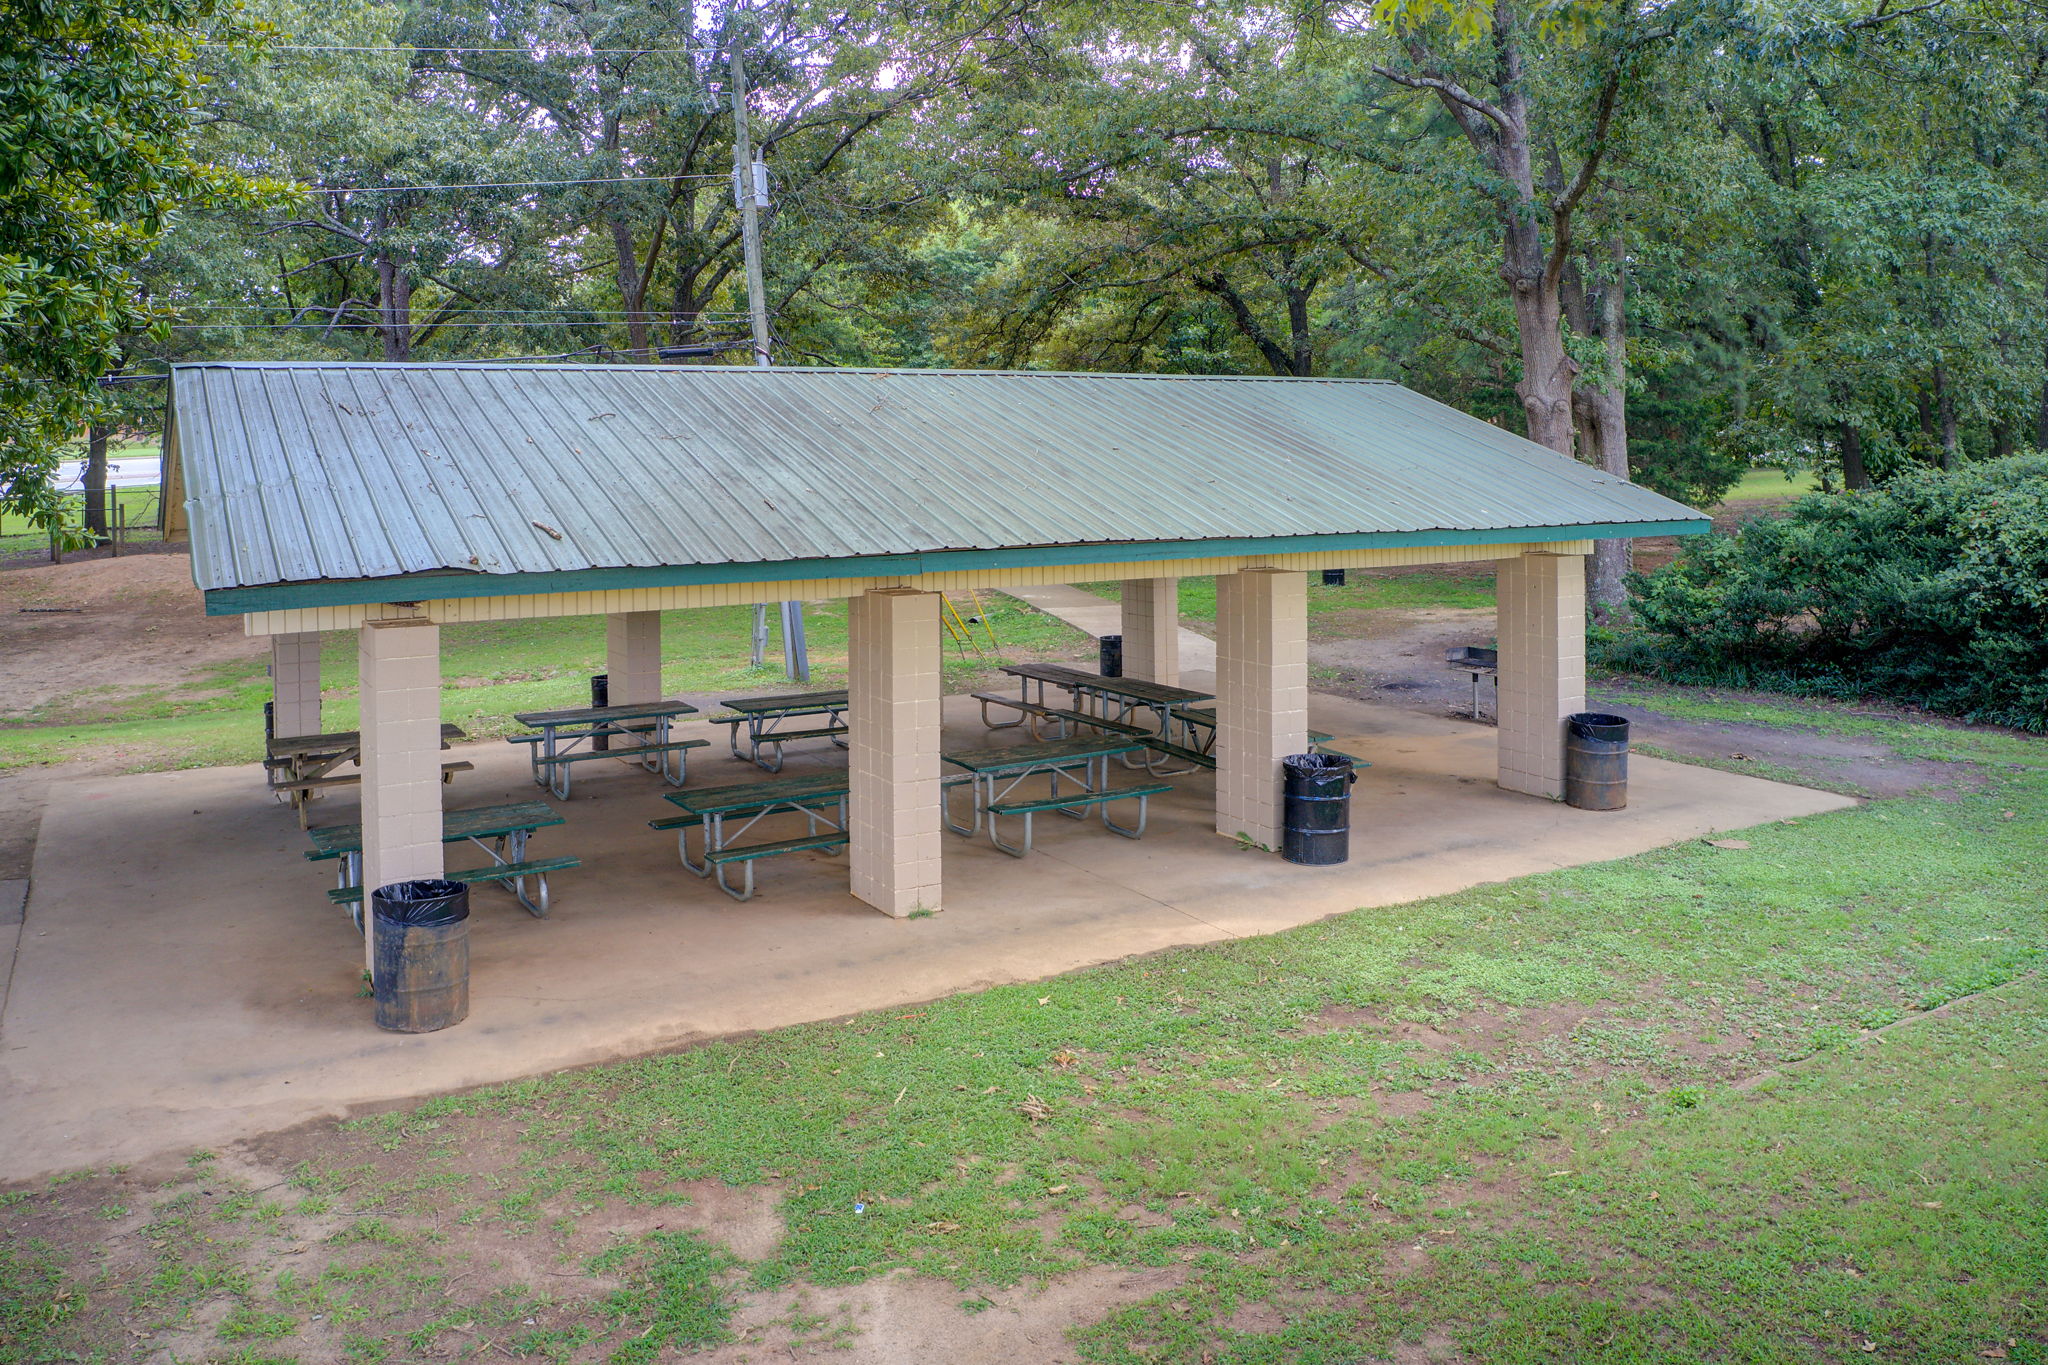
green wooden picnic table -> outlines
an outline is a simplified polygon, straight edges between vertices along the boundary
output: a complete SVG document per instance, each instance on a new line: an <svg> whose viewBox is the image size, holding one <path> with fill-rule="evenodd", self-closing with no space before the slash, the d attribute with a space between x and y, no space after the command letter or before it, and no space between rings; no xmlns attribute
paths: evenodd
<svg viewBox="0 0 2048 1365"><path fill-rule="evenodd" d="M1045 742L941 753L942 761L967 771L973 799L972 823L956 821L948 801L943 817L952 831L970 838L986 827L991 844L1004 852L1021 858L1033 848L1034 815L1050 810L1080 820L1094 807L1107 829L1133 839L1144 834L1148 797L1172 790L1166 784L1114 789L1109 783L1109 760L1148 748L1142 739L1114 733L1071 737ZM1118 825L1108 813L1111 803L1132 799L1139 801L1139 816L1135 826ZM1019 815L1023 821L1022 844L1013 844L1001 838L998 816ZM1047 779L1047 797L1034 800L1011 799L1021 785L1040 775Z"/></svg>
<svg viewBox="0 0 2048 1365"><path fill-rule="evenodd" d="M527 838L537 829L567 823L552 807L538 801L443 811L443 843L473 842L493 860L488 867L468 870L485 875L463 877L461 870L447 875L452 880L512 880L515 895L531 913L544 918L548 903L546 873L580 865L575 858L545 860L545 864L526 861ZM340 859L338 892L356 892L352 897L329 892L333 899L360 902L362 891L362 827L359 823L311 827L307 832L314 846L304 857L313 861ZM528 898L524 883L527 875L537 878L537 898Z"/></svg>
<svg viewBox="0 0 2048 1365"><path fill-rule="evenodd" d="M289 793L288 798L304 825L308 817L307 804L315 789L360 784L361 773L335 773L336 769L347 763L360 763L361 733L349 731L296 736L272 736L266 739L265 771L267 784L273 792ZM456 725L445 723L440 726L440 749L447 750L452 742L467 737ZM463 760L442 763L443 781L449 780L454 772L472 769L473 763Z"/></svg>
<svg viewBox="0 0 2048 1365"><path fill-rule="evenodd" d="M671 722L676 717L697 713L697 707L676 698L652 702L580 707L515 714L514 719L538 731L534 734L510 737L510 742L527 744L533 780L562 800L570 797L572 765L604 756L634 763L660 774L672 787L687 782L687 751L708 745L709 740L671 740ZM614 737L628 738L632 743L616 750L598 748L596 742Z"/></svg>
<svg viewBox="0 0 2048 1365"><path fill-rule="evenodd" d="M846 747L848 693L844 688L793 694L725 699L722 704L733 714L713 717L712 723L729 725L729 742L734 759L751 762L769 772L780 772L783 762L783 745L797 739L826 738L842 749ZM824 724L795 729L781 729L783 722L810 716L824 716ZM740 746L740 727L745 726L749 745L744 753ZM763 755L772 752L772 763Z"/></svg>
<svg viewBox="0 0 2048 1365"><path fill-rule="evenodd" d="M808 776L664 793L664 799L679 808L684 814L650 822L653 828L677 832L679 858L688 870L701 877L713 878L728 895L743 901L754 895L754 863L760 858L809 849L831 850L847 844L847 801L852 783L846 773L824 773ZM780 812L803 814L808 832L800 838L749 844L740 842L761 821ZM726 879L725 867L736 862L743 865L745 878L742 888L733 888ZM702 830L703 858L693 861L689 849L689 831ZM728 829L727 819L737 819L737 826Z"/></svg>

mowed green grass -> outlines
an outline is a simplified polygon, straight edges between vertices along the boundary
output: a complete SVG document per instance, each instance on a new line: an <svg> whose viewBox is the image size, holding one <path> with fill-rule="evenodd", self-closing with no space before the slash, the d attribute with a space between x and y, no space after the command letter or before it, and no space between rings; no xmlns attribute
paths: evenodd
<svg viewBox="0 0 2048 1365"><path fill-rule="evenodd" d="M1495 604L1494 581L1490 572L1404 571L1351 571L1344 586L1324 585L1319 574L1308 574L1307 600L1312 629L1319 625L1336 626L1340 613L1369 610L1413 610L1433 608L1490 608ZM1192 576L1179 580L1179 609L1184 624L1212 628L1216 619L1215 576ZM1078 585L1099 596L1115 600L1121 597L1121 584L1114 582L1097 582Z"/></svg>
<svg viewBox="0 0 2048 1365"><path fill-rule="evenodd" d="M30 712L0 719L0 769L113 753L137 771L255 761L262 753L261 707L271 694L264 658L219 666L174 684L76 693ZM605 670L604 618L594 616L450 625L442 630L443 716L478 739L518 732L515 713L588 703L590 675ZM663 612L664 688L671 692L771 693L795 688L783 673L779 612L770 611L770 640L764 668L750 666L751 608L742 606ZM973 645L947 638L947 690L959 691L999 662L1082 652L1087 639L1081 632L999 593L981 595L995 644L980 625L970 626ZM333 730L356 727L358 662L353 632L329 632L323 646L323 723ZM843 684L846 665L846 607L835 601L808 604L805 627L815 686Z"/></svg>
<svg viewBox="0 0 2048 1365"><path fill-rule="evenodd" d="M1722 505L1739 503L1792 498L1819 490L1819 481L1813 472L1804 470L1788 475L1786 471L1776 468L1750 469L1722 498Z"/></svg>
<svg viewBox="0 0 2048 1365"><path fill-rule="evenodd" d="M1971 786L1742 831L1736 848L1699 842L1220 945L428 1101L295 1137L288 1185L255 1191L210 1168L147 1192L146 1255L108 1260L91 1212L115 1197L109 1176L18 1191L0 1214L18 1265L0 1322L25 1322L29 1351L127 1349L133 1331L212 1330L222 1360L408 1360L472 1353L544 1360L653 1361L735 1337L742 1302L801 1289L760 1355L839 1345L864 1322L834 1306L833 1290L905 1269L948 1286L962 1316L1007 1311L1034 1285L1095 1267L1122 1289L1070 1326L1084 1360L1234 1365L1451 1357L1498 1362L2048 1361L2048 1071L2048 746L2034 740L1885 721L1901 752L1973 763ZM675 1205L724 1187L759 1191L786 1228L775 1248L744 1257ZM1788 702L1745 706L1746 720L1827 728L1857 718Z"/></svg>

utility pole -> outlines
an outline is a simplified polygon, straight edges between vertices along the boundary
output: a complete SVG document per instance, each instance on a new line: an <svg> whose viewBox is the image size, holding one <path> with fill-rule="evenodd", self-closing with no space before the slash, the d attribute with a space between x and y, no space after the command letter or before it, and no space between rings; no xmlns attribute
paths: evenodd
<svg viewBox="0 0 2048 1365"><path fill-rule="evenodd" d="M767 173L765 163L756 159L751 149L742 37L735 26L730 59L734 137L734 192L741 219L745 272L752 323L754 367L770 367L770 337L767 318L758 211L768 203Z"/></svg>
<svg viewBox="0 0 2048 1365"><path fill-rule="evenodd" d="M729 27L732 112L734 120L734 194L741 219L744 262L752 325L753 361L756 368L770 368L771 356L758 213L770 204L766 163L755 155L751 147L746 78L743 55L744 38L735 13ZM808 681L810 673L802 602L792 600L781 605L786 675L794 681ZM765 631L765 606L755 606L753 662L757 667L761 664Z"/></svg>

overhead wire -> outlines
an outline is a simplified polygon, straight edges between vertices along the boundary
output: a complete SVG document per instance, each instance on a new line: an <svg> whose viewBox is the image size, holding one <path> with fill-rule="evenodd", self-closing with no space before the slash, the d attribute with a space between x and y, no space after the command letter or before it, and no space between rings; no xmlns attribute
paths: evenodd
<svg viewBox="0 0 2048 1365"><path fill-rule="evenodd" d="M453 54L491 54L516 55L546 60L551 58L614 55L720 55L726 49L718 47L649 48L635 47L609 48L585 48L579 51L557 52L527 48L501 48L474 46L282 44L262 44L256 47L257 55L274 52L400 53L423 52ZM209 42L196 45L203 48L230 50L249 46L245 44Z"/></svg>
<svg viewBox="0 0 2048 1365"><path fill-rule="evenodd" d="M519 308L454 308L453 312L465 314L511 315L555 317L562 314L574 314L586 316L630 318L637 317L658 318L668 316L658 309L625 310L535 306ZM272 312L284 309L289 305L233 302L186 302L164 301L159 306L172 311L207 311ZM743 318L750 316L743 310L703 310L691 315L701 319L722 318ZM331 310L319 308L297 310L318 316Z"/></svg>
<svg viewBox="0 0 2048 1365"><path fill-rule="evenodd" d="M652 175L501 182L480 182L383 186L349 186L327 185L305 186L306 193L348 193L353 194L386 193L438 190L462 190L496 188L519 188L632 183L667 184L682 180L730 181L731 173L690 173L673 175Z"/></svg>

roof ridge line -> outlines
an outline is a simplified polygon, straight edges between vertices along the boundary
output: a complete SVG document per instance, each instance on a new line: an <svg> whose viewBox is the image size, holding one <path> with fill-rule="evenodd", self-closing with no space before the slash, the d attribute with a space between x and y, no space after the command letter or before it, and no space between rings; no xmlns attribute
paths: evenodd
<svg viewBox="0 0 2048 1365"><path fill-rule="evenodd" d="M941 376L961 378L1016 378L1296 384L1351 384L1399 386L1395 380L1359 376L1202 375L1166 373L888 367L657 365L626 363L574 364L459 359L421 362L354 360L215 359L171 362L171 371L214 369L261 370L382 370L420 372L458 370L484 370L496 372L595 372L664 374L683 373L716 373L746 376Z"/></svg>

